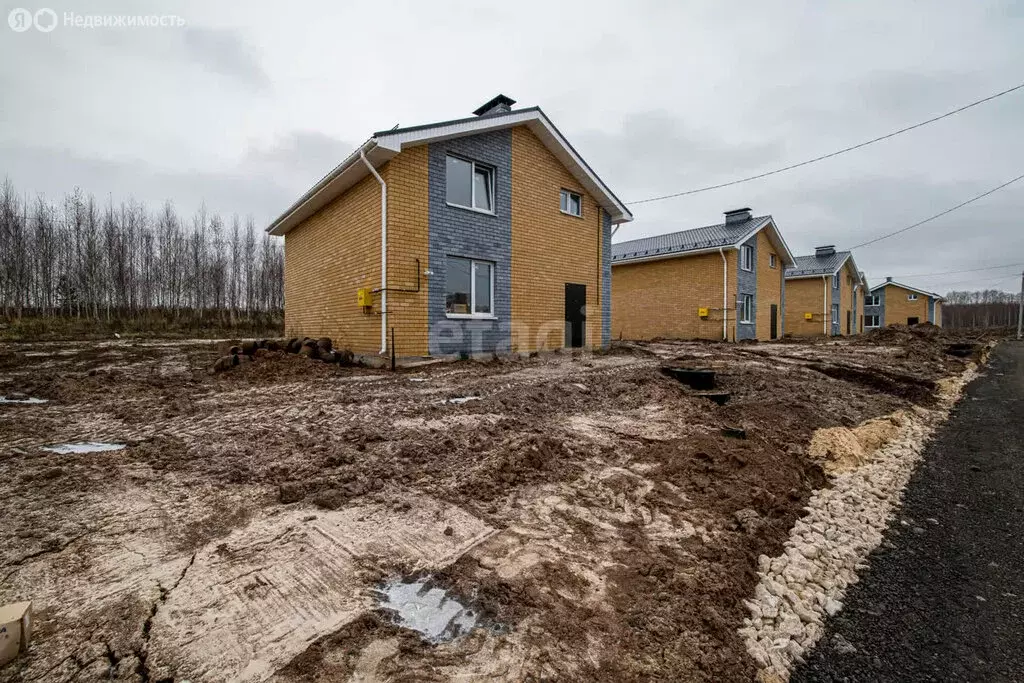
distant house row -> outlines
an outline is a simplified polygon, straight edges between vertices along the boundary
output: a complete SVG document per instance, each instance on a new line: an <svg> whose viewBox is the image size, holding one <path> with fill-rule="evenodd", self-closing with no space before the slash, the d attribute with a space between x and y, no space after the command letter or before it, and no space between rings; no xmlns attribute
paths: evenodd
<svg viewBox="0 0 1024 683"><path fill-rule="evenodd" d="M634 219L629 209L602 181L539 107L513 109L514 101L501 94L477 109L473 117L377 132L276 219L267 230L285 238L285 325L288 335L328 337L358 353L415 356L535 351L565 347L606 347L613 338L775 339L785 335L847 335L890 323L941 322L940 296L890 281L869 289L851 254L820 246L813 255L793 256L771 215L754 216L748 207L727 212L720 224L611 245L614 227Z"/></svg>

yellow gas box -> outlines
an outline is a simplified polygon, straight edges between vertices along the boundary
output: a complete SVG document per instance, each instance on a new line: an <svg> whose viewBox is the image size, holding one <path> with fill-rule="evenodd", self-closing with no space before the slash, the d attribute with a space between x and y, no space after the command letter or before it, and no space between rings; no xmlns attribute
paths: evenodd
<svg viewBox="0 0 1024 683"><path fill-rule="evenodd" d="M357 292L357 301L359 306L364 307L373 307L373 297L371 291L367 288L359 288Z"/></svg>

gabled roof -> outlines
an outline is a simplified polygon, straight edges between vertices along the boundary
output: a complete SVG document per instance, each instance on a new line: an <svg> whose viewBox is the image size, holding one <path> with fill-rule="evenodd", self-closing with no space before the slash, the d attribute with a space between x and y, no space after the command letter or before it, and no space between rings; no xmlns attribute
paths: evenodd
<svg viewBox="0 0 1024 683"><path fill-rule="evenodd" d="M818 256L814 254L795 257L796 264L791 268L787 268L785 272L786 279L795 279L814 278L833 275L841 270L844 265L848 262L856 277L863 286L867 287L867 281L863 272L858 269L851 251L837 251L827 256Z"/></svg>
<svg viewBox="0 0 1024 683"><path fill-rule="evenodd" d="M377 169L403 150L410 147L524 125L532 131L552 154L566 167L583 188L610 214L613 225L633 220L631 213L594 172L539 107L527 108L423 125L377 132L302 196L266 229L272 235L283 235L368 175L369 171L360 158L361 153Z"/></svg>
<svg viewBox="0 0 1024 683"><path fill-rule="evenodd" d="M936 293L927 291L894 281L887 280L872 288L868 291L874 292L887 286L893 285L917 293L942 301L946 300L942 296Z"/></svg>
<svg viewBox="0 0 1024 683"><path fill-rule="evenodd" d="M772 240L779 251L784 265L793 264L793 256L774 223L773 217L767 215L729 223L724 223L623 242L612 245L612 264L669 258L719 250L721 248L736 248L762 229L768 229Z"/></svg>

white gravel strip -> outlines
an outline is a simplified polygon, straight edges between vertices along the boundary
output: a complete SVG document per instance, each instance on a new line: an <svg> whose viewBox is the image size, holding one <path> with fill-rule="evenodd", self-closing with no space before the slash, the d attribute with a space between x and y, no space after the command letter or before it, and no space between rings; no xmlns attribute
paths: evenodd
<svg viewBox="0 0 1024 683"><path fill-rule="evenodd" d="M872 455L870 461L854 470L837 474L832 479L832 487L815 491L806 507L807 515L796 522L785 545L785 553L772 559L763 554L759 559L759 581L752 599L744 601L750 613L739 632L759 669L758 680L764 683L788 682L792 668L823 634L825 618L841 611L846 588L858 581L857 571L866 568L865 559L879 544L929 438L959 398L965 385L978 374L973 366L960 376L943 382L941 404L937 410L914 409L895 438Z"/></svg>

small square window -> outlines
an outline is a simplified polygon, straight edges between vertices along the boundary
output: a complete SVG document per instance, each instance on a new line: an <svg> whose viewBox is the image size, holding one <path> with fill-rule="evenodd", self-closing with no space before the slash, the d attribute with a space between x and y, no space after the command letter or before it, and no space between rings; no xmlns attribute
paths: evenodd
<svg viewBox="0 0 1024 683"><path fill-rule="evenodd" d="M742 294L740 298L739 314L740 318L739 322L744 323L749 323L753 322L754 308L754 297L750 294Z"/></svg>
<svg viewBox="0 0 1024 683"><path fill-rule="evenodd" d="M446 161L446 200L448 204L464 208L469 208L490 213L494 212L494 172L493 168L457 157L449 155Z"/></svg>
<svg viewBox="0 0 1024 683"><path fill-rule="evenodd" d="M769 267L773 269L777 268L777 258L776 254L770 254L769 257Z"/></svg>
<svg viewBox="0 0 1024 683"><path fill-rule="evenodd" d="M915 301L918 299L918 295L913 293L909 294L908 293L907 299L910 301Z"/></svg>
<svg viewBox="0 0 1024 683"><path fill-rule="evenodd" d="M582 198L580 194L567 190L562 189L560 193L560 208L561 212L570 215L580 217L582 212Z"/></svg>
<svg viewBox="0 0 1024 683"><path fill-rule="evenodd" d="M743 271L753 271L753 265L754 251L752 246L748 245L742 245L740 252L740 266Z"/></svg>
<svg viewBox="0 0 1024 683"><path fill-rule="evenodd" d="M866 315L864 318L864 327L878 327L880 317L877 315Z"/></svg>

